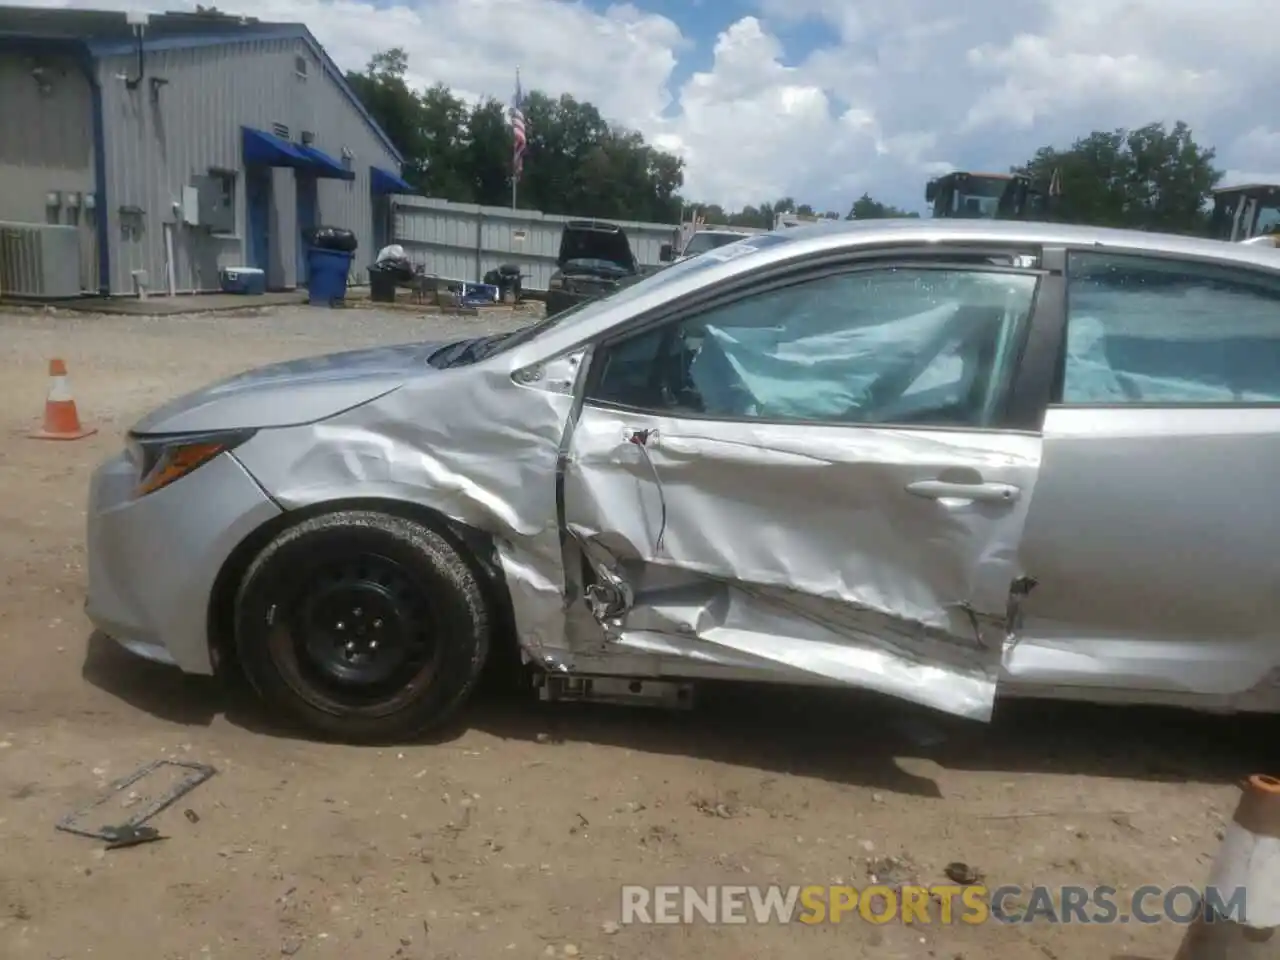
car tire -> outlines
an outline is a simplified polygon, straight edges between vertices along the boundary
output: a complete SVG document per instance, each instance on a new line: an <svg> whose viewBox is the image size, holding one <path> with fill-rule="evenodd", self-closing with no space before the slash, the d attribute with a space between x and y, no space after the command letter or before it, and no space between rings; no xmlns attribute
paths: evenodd
<svg viewBox="0 0 1280 960"><path fill-rule="evenodd" d="M471 565L449 541L424 525L401 517L364 510L336 512L309 518L283 531L258 554L242 578L235 602L236 650L249 681L266 701L319 736L349 742L384 742L415 737L443 723L468 699L482 672L489 653L491 619L481 584Z"/></svg>

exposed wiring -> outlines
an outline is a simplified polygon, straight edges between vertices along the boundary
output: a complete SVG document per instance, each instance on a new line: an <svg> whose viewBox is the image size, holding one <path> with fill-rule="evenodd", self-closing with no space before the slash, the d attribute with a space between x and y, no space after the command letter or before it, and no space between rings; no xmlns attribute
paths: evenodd
<svg viewBox="0 0 1280 960"><path fill-rule="evenodd" d="M648 446L650 440L657 437L657 430L651 428L632 431L628 438L631 443L639 448L643 458L649 467L659 494L660 504L660 522L658 534L655 540L655 554L663 553L665 532L667 521L667 507L664 488L660 475L649 453Z"/></svg>

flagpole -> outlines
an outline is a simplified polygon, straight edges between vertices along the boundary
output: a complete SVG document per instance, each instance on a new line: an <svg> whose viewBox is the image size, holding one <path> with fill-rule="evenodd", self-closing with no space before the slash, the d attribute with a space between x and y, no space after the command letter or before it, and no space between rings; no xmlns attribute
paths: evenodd
<svg viewBox="0 0 1280 960"><path fill-rule="evenodd" d="M513 152L513 158L511 188L511 207L514 212L517 208L518 174L514 151ZM521 92L520 83L520 71L517 65L516 72L516 83L517 95L519 96ZM523 104L515 104L522 112Z"/></svg>

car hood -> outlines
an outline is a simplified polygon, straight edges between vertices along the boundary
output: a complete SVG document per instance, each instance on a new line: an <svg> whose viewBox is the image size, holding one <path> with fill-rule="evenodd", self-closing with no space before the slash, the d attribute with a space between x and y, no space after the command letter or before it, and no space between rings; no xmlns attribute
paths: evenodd
<svg viewBox="0 0 1280 960"><path fill-rule="evenodd" d="M595 221L568 221L562 231L557 265L562 269L573 261L603 261L613 264L629 272L637 270L637 263L625 231L615 224Z"/></svg>
<svg viewBox="0 0 1280 960"><path fill-rule="evenodd" d="M131 431L137 434L179 433L292 426L322 420L391 392L411 377L435 370L426 359L446 344L442 342L408 344L349 351L288 361L257 368L205 387L167 403L140 420Z"/></svg>

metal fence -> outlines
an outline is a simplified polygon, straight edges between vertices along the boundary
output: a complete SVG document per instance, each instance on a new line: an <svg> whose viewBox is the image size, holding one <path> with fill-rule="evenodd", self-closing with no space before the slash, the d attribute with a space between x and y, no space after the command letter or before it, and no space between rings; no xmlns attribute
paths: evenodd
<svg viewBox="0 0 1280 960"><path fill-rule="evenodd" d="M584 218L544 214L534 211L456 203L432 198L398 195L392 198L393 237L413 263L422 265L425 273L454 280L481 281L486 272L508 263L520 266L526 289L545 291L556 266L562 228L567 221ZM638 263L643 266L658 265L661 245L678 241L680 225L612 220L625 230Z"/></svg>

